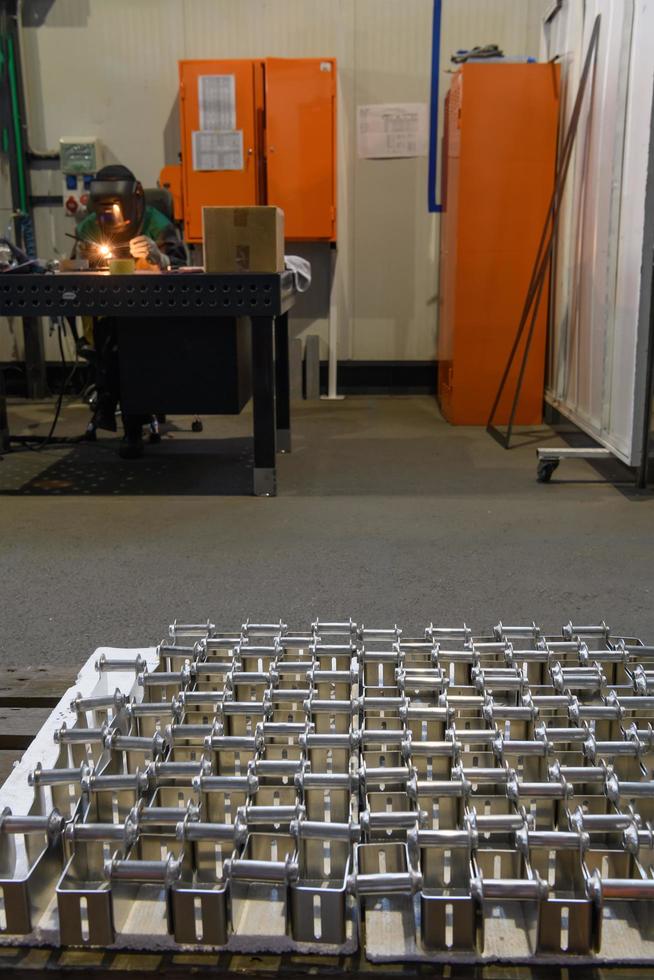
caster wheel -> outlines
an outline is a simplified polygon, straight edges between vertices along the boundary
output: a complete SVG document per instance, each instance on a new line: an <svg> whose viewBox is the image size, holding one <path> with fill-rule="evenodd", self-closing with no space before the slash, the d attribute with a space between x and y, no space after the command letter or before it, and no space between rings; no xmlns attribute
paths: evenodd
<svg viewBox="0 0 654 980"><path fill-rule="evenodd" d="M559 464L559 460L548 460L539 462L537 469L537 482L541 483L545 483L549 482L553 473L557 468Z"/></svg>
<svg viewBox="0 0 654 980"><path fill-rule="evenodd" d="M81 394L81 399L94 411L97 405L98 395L95 384L90 384L84 388Z"/></svg>
<svg viewBox="0 0 654 980"><path fill-rule="evenodd" d="M201 420L198 419L193 421L191 427L193 432L203 432L203 424Z"/></svg>

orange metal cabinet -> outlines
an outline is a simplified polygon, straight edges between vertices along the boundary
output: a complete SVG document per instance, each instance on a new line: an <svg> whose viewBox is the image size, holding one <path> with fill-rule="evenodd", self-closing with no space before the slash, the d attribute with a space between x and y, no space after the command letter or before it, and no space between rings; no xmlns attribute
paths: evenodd
<svg viewBox="0 0 654 980"><path fill-rule="evenodd" d="M336 132L335 127L336 63L333 58L319 59L269 59L180 61L181 185L186 240L193 243L202 241L202 206L234 205L274 204L284 209L286 239L335 241L336 227ZM193 164L193 133L200 128L199 80L202 75L234 75L236 95L236 129L243 131L244 170L197 171Z"/></svg>
<svg viewBox="0 0 654 980"><path fill-rule="evenodd" d="M335 81L336 65L334 59L267 59L265 63L266 121L267 203L281 207L285 214L286 237L290 239L331 239L335 237Z"/></svg>
<svg viewBox="0 0 654 980"><path fill-rule="evenodd" d="M189 242L202 241L202 206L254 205L258 202L258 146L256 125L257 111L255 96L255 62L249 60L219 61L180 61L180 115L182 158L182 183L185 235ZM199 78L204 75L234 75L236 98L236 128L243 131L244 169L227 171L198 171L193 168L193 133L200 129L200 121L198 89Z"/></svg>
<svg viewBox="0 0 654 980"><path fill-rule="evenodd" d="M443 415L453 424L486 424L516 332L554 184L558 116L559 70L554 64L466 64L455 74L446 102L444 149L444 210L441 230L438 395ZM515 424L536 424L542 421L546 334L546 289L532 342ZM497 413L496 423L507 422L519 366L516 362Z"/></svg>

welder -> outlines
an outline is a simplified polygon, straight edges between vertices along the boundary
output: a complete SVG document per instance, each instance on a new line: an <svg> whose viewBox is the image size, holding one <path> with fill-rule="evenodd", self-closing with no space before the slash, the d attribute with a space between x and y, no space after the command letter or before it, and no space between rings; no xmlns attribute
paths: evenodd
<svg viewBox="0 0 654 980"><path fill-rule="evenodd" d="M187 260L186 249L177 229L166 216L146 203L142 184L127 167L116 164L102 168L91 183L87 216L77 225L75 256L88 259L91 267L105 267L111 258L133 257L138 269L165 270L183 265ZM93 417L87 429L87 438L94 439L98 428L116 431L116 411L120 390L117 323L114 317L99 317L93 321L93 344L95 351L97 402ZM123 457L134 458L143 454L142 427L150 418L122 415L126 439L120 451Z"/></svg>

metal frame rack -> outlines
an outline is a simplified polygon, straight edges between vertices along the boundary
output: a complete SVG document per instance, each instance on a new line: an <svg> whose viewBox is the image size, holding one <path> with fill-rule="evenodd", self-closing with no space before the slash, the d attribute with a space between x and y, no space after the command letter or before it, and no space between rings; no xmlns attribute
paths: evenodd
<svg viewBox="0 0 654 980"><path fill-rule="evenodd" d="M231 632L212 624L172 624L168 640L146 652L99 655L1 789L0 839L3 940L48 941L65 946L284 949L330 953L354 951L358 941L372 959L506 956L581 957L607 962L621 957L616 929L627 938L628 958L654 961L651 929L654 876L654 648L600 625L567 624L556 637L533 625L496 627L488 634L430 625L416 638L394 629L360 627L351 622L314 622L306 631L249 622Z"/></svg>

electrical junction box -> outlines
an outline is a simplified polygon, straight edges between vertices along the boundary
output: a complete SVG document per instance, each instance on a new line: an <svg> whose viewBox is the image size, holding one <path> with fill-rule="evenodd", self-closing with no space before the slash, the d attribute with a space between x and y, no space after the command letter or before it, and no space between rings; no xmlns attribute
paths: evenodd
<svg viewBox="0 0 654 980"><path fill-rule="evenodd" d="M90 182L102 165L102 151L100 141L94 137L81 137L77 138L60 138L60 163L63 176L63 190L64 210L66 215L74 218L78 221L86 215Z"/></svg>
<svg viewBox="0 0 654 980"><path fill-rule="evenodd" d="M82 175L95 174L102 167L100 142L97 138L60 138L60 153L61 171L65 174L73 174Z"/></svg>

